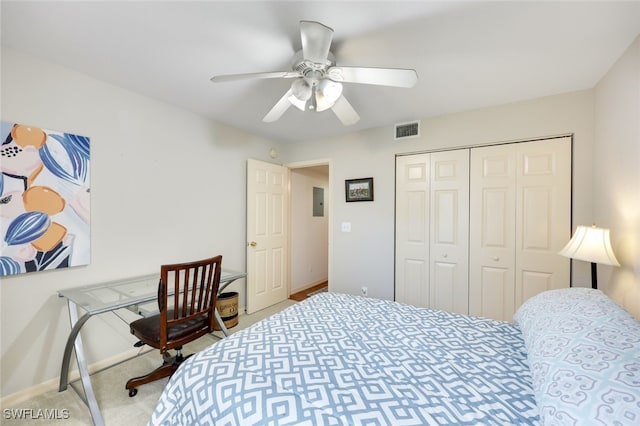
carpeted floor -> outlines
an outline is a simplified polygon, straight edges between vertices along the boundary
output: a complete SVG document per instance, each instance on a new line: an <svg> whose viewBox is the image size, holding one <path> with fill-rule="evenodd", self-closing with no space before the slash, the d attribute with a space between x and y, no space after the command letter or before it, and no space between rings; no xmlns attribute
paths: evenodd
<svg viewBox="0 0 640 426"><path fill-rule="evenodd" d="M139 426L146 425L168 379L164 379L139 387L137 396L130 399L124 385L129 378L146 374L161 364L160 352L152 350L143 355L92 375L93 386L106 426ZM14 425L29 426L60 423L66 426L83 426L93 424L87 407L75 391L70 387L64 392L50 391L11 407L2 407L2 419L0 423L4 426ZM238 325L230 329L232 333L247 327L260 320L274 314L295 303L291 300L286 300L280 303L253 314L240 316ZM183 353L188 354L201 350L222 338L222 332L218 331L185 346ZM46 420L42 418L43 414L57 416L58 420ZM82 385L78 382L74 385L82 392ZM148 347L142 347L143 351L149 351ZM24 418L17 418L21 412Z"/></svg>

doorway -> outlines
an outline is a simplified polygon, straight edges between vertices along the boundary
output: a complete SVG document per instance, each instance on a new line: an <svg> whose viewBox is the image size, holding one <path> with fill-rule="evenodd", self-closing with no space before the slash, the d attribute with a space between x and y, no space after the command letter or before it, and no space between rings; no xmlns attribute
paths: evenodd
<svg viewBox="0 0 640 426"><path fill-rule="evenodd" d="M288 165L290 172L290 263L289 295L299 299L307 293L315 292L324 286L328 286L329 276L329 245L331 219L330 214L330 166L328 161L318 161L316 162L298 163Z"/></svg>

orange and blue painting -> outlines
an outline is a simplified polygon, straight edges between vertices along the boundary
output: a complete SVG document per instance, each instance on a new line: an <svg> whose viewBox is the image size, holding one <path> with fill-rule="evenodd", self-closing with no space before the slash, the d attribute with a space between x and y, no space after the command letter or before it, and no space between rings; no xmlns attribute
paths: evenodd
<svg viewBox="0 0 640 426"><path fill-rule="evenodd" d="M0 235L0 276L4 276L90 264L90 139L85 136L44 129L33 126L1 121L0 126Z"/></svg>

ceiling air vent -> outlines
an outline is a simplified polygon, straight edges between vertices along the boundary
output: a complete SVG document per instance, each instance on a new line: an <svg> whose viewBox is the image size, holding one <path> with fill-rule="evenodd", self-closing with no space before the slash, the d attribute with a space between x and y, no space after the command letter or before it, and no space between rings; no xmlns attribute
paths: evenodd
<svg viewBox="0 0 640 426"><path fill-rule="evenodd" d="M397 124L395 126L395 138L396 140L415 137L419 136L419 121L414 122Z"/></svg>

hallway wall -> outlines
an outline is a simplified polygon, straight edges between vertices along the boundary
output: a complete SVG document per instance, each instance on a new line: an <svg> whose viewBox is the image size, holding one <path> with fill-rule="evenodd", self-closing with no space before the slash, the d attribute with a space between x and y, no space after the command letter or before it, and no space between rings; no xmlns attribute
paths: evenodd
<svg viewBox="0 0 640 426"><path fill-rule="evenodd" d="M291 171L291 280L290 294L300 291L319 283L328 280L328 235L329 211L328 207L329 193L328 166L326 173L321 173L317 167L293 169ZM312 209L313 187L324 188L324 217L314 217Z"/></svg>

